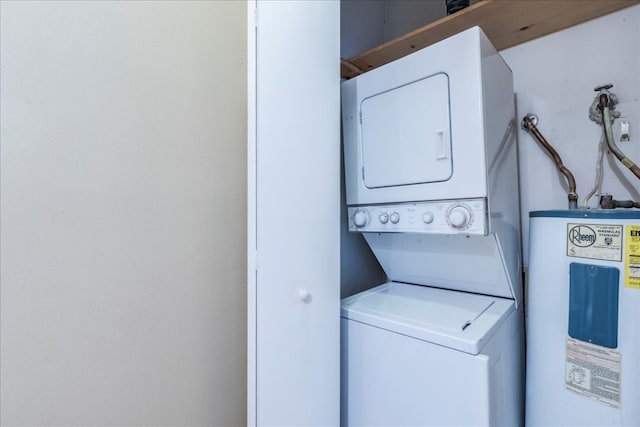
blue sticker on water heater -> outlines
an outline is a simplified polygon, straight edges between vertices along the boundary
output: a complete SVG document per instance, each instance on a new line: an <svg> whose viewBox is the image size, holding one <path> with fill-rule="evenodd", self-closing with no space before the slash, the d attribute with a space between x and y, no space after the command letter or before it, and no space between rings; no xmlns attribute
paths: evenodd
<svg viewBox="0 0 640 427"><path fill-rule="evenodd" d="M570 268L569 328L568 333L573 338L601 346L612 348L617 348L618 331L619 281L620 272L618 268L599 265L571 263Z"/></svg>

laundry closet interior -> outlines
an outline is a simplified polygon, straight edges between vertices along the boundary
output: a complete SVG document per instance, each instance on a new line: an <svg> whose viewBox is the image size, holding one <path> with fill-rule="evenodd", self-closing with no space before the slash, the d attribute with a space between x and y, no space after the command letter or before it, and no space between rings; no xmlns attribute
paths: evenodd
<svg viewBox="0 0 640 427"><path fill-rule="evenodd" d="M631 160L640 161L638 138L633 129L640 124L638 23L640 6L635 2L565 2L479 1L447 17L445 1L249 2L248 286L249 290L248 425L415 425L427 413L441 412L432 421L441 424L523 425L526 390L509 380L524 384L526 291L529 250L529 211L567 209L567 187L551 159L521 123L524 114L535 113L538 126L561 154L580 184L580 204L592 181L601 129L587 117L596 86L611 82L623 117L613 123L616 139L621 139L621 119L631 126L629 141L619 143ZM638 181L615 161L606 161L601 191L621 200L640 200ZM629 67L607 67L616 57L599 34L609 30L628 59ZM415 150L411 135L423 132L436 152ZM417 156L432 156L428 173L410 166ZM442 122L423 126L417 110L422 108ZM430 331L406 344L401 337L412 337L420 323ZM403 116L389 114L388 106L412 105ZM430 354L424 370L411 354ZM425 52L421 63L440 63L420 70L416 52ZM632 227L639 221L632 215L619 221ZM395 398L397 414L384 408ZM428 349L415 347L418 340L433 344ZM569 60L565 52L571 49L581 53ZM464 406L447 405L459 397Z"/></svg>

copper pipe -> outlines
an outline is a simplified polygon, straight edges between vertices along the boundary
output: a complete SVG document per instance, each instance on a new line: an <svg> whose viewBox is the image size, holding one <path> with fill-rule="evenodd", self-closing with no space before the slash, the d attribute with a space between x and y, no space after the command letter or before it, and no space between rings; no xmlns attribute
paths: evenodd
<svg viewBox="0 0 640 427"><path fill-rule="evenodd" d="M564 165L559 155L551 145L547 141L537 128L536 126L537 120L536 116L532 114L527 114L522 121L522 127L530 132L550 154L554 161L558 169L567 179L569 188L568 197L569 205L569 209L577 209L577 201L578 199L576 191L576 182L574 176Z"/></svg>

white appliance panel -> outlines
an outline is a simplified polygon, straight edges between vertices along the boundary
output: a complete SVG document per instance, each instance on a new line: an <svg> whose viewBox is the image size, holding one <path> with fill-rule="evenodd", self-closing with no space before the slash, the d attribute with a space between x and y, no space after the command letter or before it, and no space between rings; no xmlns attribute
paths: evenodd
<svg viewBox="0 0 640 427"><path fill-rule="evenodd" d="M343 340L343 374L348 382L348 387L343 387L342 426L357 427L387 426L400 427L431 426L493 426L488 391L490 387L490 361L487 356L464 353L351 320L342 319L341 324Z"/></svg>
<svg viewBox="0 0 640 427"><path fill-rule="evenodd" d="M492 334L515 308L512 300L414 285L390 282L342 300L342 317L357 321L381 328L391 330L429 342L472 354L478 354L483 346Z"/></svg>
<svg viewBox="0 0 640 427"><path fill-rule="evenodd" d="M502 425L517 426L522 424L522 405L520 393L522 358L521 335L522 319L520 310L516 311L512 301L396 283L389 283L343 301L341 327L342 367L341 425L347 426L493 426ZM477 310L482 313L464 332L479 325L484 320L474 339L482 343L474 354L450 347L449 342L431 339L444 323L450 327L468 315L477 314ZM437 314L449 310L457 312L445 321L435 319ZM424 321L431 316L434 325ZM482 306L488 302L489 308L482 311ZM457 335L448 330L447 334Z"/></svg>
<svg viewBox="0 0 640 427"><path fill-rule="evenodd" d="M342 104L347 204L354 205L430 200L481 198L488 196L487 181L489 159L486 145L498 146L513 117L513 101L511 97L507 106L492 104L496 97L484 91L485 87L505 89L512 95L511 72L477 26L440 42L342 83ZM415 83L424 81L422 88L430 94L409 100L388 110L386 114L379 112L374 115L391 124L391 129L384 130L373 144L362 140L372 135L364 126L384 127L377 121L360 120L367 99L405 87L409 90ZM421 143L406 142L409 152L398 154L389 152L410 131L416 133L414 141L419 141L421 135L430 134L429 138ZM386 156L390 165L409 158L409 171L401 172L393 171L386 175L382 166ZM444 78L448 82L449 128L445 123ZM416 109L429 112L418 126L413 118L418 116ZM421 170L417 165L422 160L426 168L436 164L437 168L432 172ZM370 153L373 148L383 146L382 138L387 138L385 148L378 154ZM489 122L500 129L486 130L486 116L491 116ZM424 160L435 153L437 157L451 157L429 162ZM366 171L371 158L376 166L373 172ZM440 82L431 84L430 79L436 77ZM486 141L488 135L493 139Z"/></svg>
<svg viewBox="0 0 640 427"><path fill-rule="evenodd" d="M520 282L513 282L507 273L500 243L494 235L482 236L452 235L424 235L412 233L363 233L364 236L387 275L393 281L431 286L515 299L519 306Z"/></svg>
<svg viewBox="0 0 640 427"><path fill-rule="evenodd" d="M361 121L364 185L369 188L387 187L444 181L450 178L452 174L449 110L449 92L448 77L441 73L365 98L361 104Z"/></svg>
<svg viewBox="0 0 640 427"><path fill-rule="evenodd" d="M487 235L488 231L486 201L481 199L449 202L425 202L387 205L374 205L348 208L349 230L364 232L391 232L429 234L448 234Z"/></svg>

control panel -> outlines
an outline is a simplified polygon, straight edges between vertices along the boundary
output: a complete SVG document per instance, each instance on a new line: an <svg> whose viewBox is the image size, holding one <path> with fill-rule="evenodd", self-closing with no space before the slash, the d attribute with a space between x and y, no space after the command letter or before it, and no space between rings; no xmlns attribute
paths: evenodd
<svg viewBox="0 0 640 427"><path fill-rule="evenodd" d="M486 199L470 199L472 200L452 201L423 202L381 205L373 205L348 208L349 224L349 231L372 232L394 232L440 234L463 234L484 235L488 233Z"/></svg>

